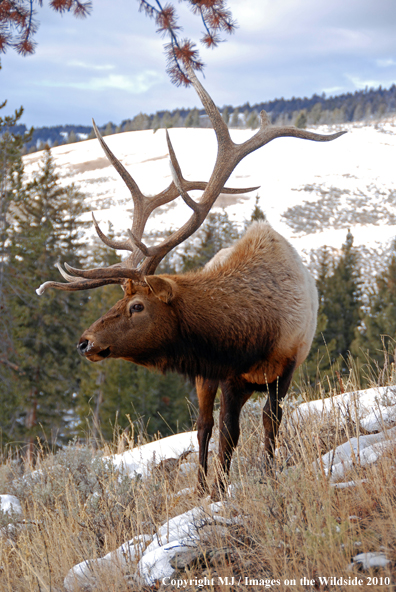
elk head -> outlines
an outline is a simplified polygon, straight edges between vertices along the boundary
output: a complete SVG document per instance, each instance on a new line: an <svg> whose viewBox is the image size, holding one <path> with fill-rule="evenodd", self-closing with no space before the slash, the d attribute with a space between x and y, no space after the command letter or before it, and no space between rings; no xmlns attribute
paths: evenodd
<svg viewBox="0 0 396 592"><path fill-rule="evenodd" d="M145 277L144 282L133 282L128 279L124 285L124 298L116 303L113 308L99 319L83 334L77 347L80 354L93 362L100 361L108 357L120 358L146 366L162 368L165 360L167 344L171 343L176 340L177 326L176 318L172 309L169 305L176 293L176 287L175 283L160 276L151 275ZM115 340L115 331L117 336Z"/></svg>
<svg viewBox="0 0 396 592"><path fill-rule="evenodd" d="M189 237L201 226L220 193L240 194L259 189L255 187L239 189L225 188L225 184L237 165L244 157L278 137L292 137L320 141L330 141L342 135L344 131L329 135L318 134L292 127L272 127L265 111L260 113L261 125L256 134L242 144L232 142L228 128L212 99L199 81L191 68L187 68L190 79L211 121L217 138L218 148L217 156L213 171L208 182L189 181L184 179L167 131L166 132L173 181L167 189L155 196L144 196L135 181L105 143L94 122L94 130L106 155L130 190L134 204L133 221L126 240L122 241L110 239L104 235L93 216L93 220L97 234L105 244L115 249L129 251L130 255L121 263L109 267L84 270L76 269L65 263L66 272L58 265L59 271L68 283L48 282L41 285L36 292L40 295L49 288L71 291L91 289L108 284L121 284L125 293L124 297L107 313L92 325L83 335L78 346L79 352L92 361L98 361L107 357L122 358L144 365L160 367L164 354L165 343L171 343L177 329L172 317L171 301L174 296L174 287L171 279L153 275L164 256ZM192 212L191 217L183 226L157 245L147 246L143 241L143 233L150 214L157 208L174 200L180 195ZM199 201L194 200L188 193L193 190L203 191Z"/></svg>

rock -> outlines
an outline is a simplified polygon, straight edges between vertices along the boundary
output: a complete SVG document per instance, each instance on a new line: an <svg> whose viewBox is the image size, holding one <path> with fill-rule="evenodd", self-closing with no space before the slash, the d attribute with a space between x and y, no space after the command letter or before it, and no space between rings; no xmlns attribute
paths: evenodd
<svg viewBox="0 0 396 592"><path fill-rule="evenodd" d="M203 558L203 553L196 549L185 549L177 552L175 554L170 561L170 565L176 570L184 570L188 567L196 563Z"/></svg>
<svg viewBox="0 0 396 592"><path fill-rule="evenodd" d="M218 549L209 551L208 556L209 561L209 565L213 566L217 566L220 564L224 564L225 561L229 562L234 560L234 550L231 548L225 547L227 548Z"/></svg>

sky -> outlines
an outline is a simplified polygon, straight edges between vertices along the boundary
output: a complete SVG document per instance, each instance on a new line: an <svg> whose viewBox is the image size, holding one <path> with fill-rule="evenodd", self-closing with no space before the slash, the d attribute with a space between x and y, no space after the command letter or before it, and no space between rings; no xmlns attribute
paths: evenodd
<svg viewBox="0 0 396 592"><path fill-rule="evenodd" d="M289 98L318 94L335 95L381 85L388 89L396 80L396 0L229 0L228 5L239 26L234 35L224 35L225 42L212 51L201 48L201 56L206 65L203 82L217 105L241 105L249 101L251 105L280 97ZM9 100L4 115L23 105L25 110L22 122L29 126L48 126L66 124L90 125L92 116L100 126L110 121L116 124L141 112L154 113L158 110L201 106L193 88L173 87L165 71L165 59L162 48L163 41L155 32L155 23L138 10L138 0L93 0L93 12L85 19L78 19L68 14L62 16L45 6L38 10L39 30L35 39L38 43L35 55L23 57L10 50L1 57L0 86L0 101ZM198 42L202 29L199 19L191 14L184 3L175 2L184 35Z"/></svg>

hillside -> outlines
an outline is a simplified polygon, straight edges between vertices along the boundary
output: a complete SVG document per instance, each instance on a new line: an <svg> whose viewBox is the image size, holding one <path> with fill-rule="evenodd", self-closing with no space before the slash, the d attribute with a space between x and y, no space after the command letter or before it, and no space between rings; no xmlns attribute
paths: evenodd
<svg viewBox="0 0 396 592"><path fill-rule="evenodd" d="M298 250L307 255L324 244L339 250L349 227L354 237L355 243L365 255L365 264L370 276L380 263L382 253L396 233L396 181L392 167L396 145L396 118L374 124L346 124L341 127L349 132L335 141L321 144L289 138L278 139L246 158L237 168L227 186L244 187L260 185L260 204L271 224L289 239ZM108 222L113 223L115 231L125 236L129 218L133 209L129 192L116 172L108 163L96 139L54 148L53 155L65 183L75 182L87 196L90 207L106 232ZM150 195L163 190L171 181L164 130L146 130L113 135L106 138L110 147L131 173L143 191ZM171 136L184 176L191 180L208 180L217 153L213 130L179 128L171 130ZM181 226L191 213L180 199L162 208L149 221L147 230L152 233ZM221 195L217 202L217 208L224 208L231 218L241 225L249 217L254 206L256 193L237 196ZM41 152L24 156L27 175L31 175L37 170ZM241 142L254 133L250 130L232 130L232 137L237 142ZM342 128L338 126L316 126L313 130L329 133Z"/></svg>

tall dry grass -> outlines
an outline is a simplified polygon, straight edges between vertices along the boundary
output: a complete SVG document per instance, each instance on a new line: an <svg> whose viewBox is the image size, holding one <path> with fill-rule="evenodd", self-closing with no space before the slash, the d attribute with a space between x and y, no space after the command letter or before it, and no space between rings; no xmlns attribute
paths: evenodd
<svg viewBox="0 0 396 592"><path fill-rule="evenodd" d="M375 464L362 468L357 461L344 480L355 480L356 487L339 489L332 485L316 461L319 455L357 435L360 427L347 420L341 425L311 419L297 428L285 417L279 439L279 455L271 468L265 460L262 451L261 401L257 400L246 405L241 421L241 438L233 460L231 475L231 494L224 505L225 516L233 519L225 529L203 529L196 555L187 567L175 571L176 577L191 581L182 589L189 590L203 589L194 580L215 579L205 590L335 590L366 590L370 577L389 578L390 584L372 584L368 590L393 590L396 583L396 478L394 453L389 451ZM140 534L154 534L166 520L204 502L194 491L196 480L196 455L191 454L185 460L161 465L146 479L121 477L103 457L115 449L107 447L99 451L74 441L68 448L56 454L38 450L35 472L21 459L7 459L0 468L1 493L15 494L22 503L25 523L19 517L0 516L0 588L1 592L57 592L63 590L63 581L70 568L82 561L101 557ZM102 569L97 574L94 590L101 592L151 589L135 579L137 560L122 569ZM385 551L391 563L379 571L359 572L357 567L350 568L351 558L359 553ZM361 585L335 584L321 585L319 577L353 578L357 575L365 583ZM220 585L217 577L228 578L229 584ZM173 589L160 583L155 588L162 590ZM209 479L213 479L213 457ZM177 493L188 487L190 492ZM324 395L318 390L317 398Z"/></svg>

